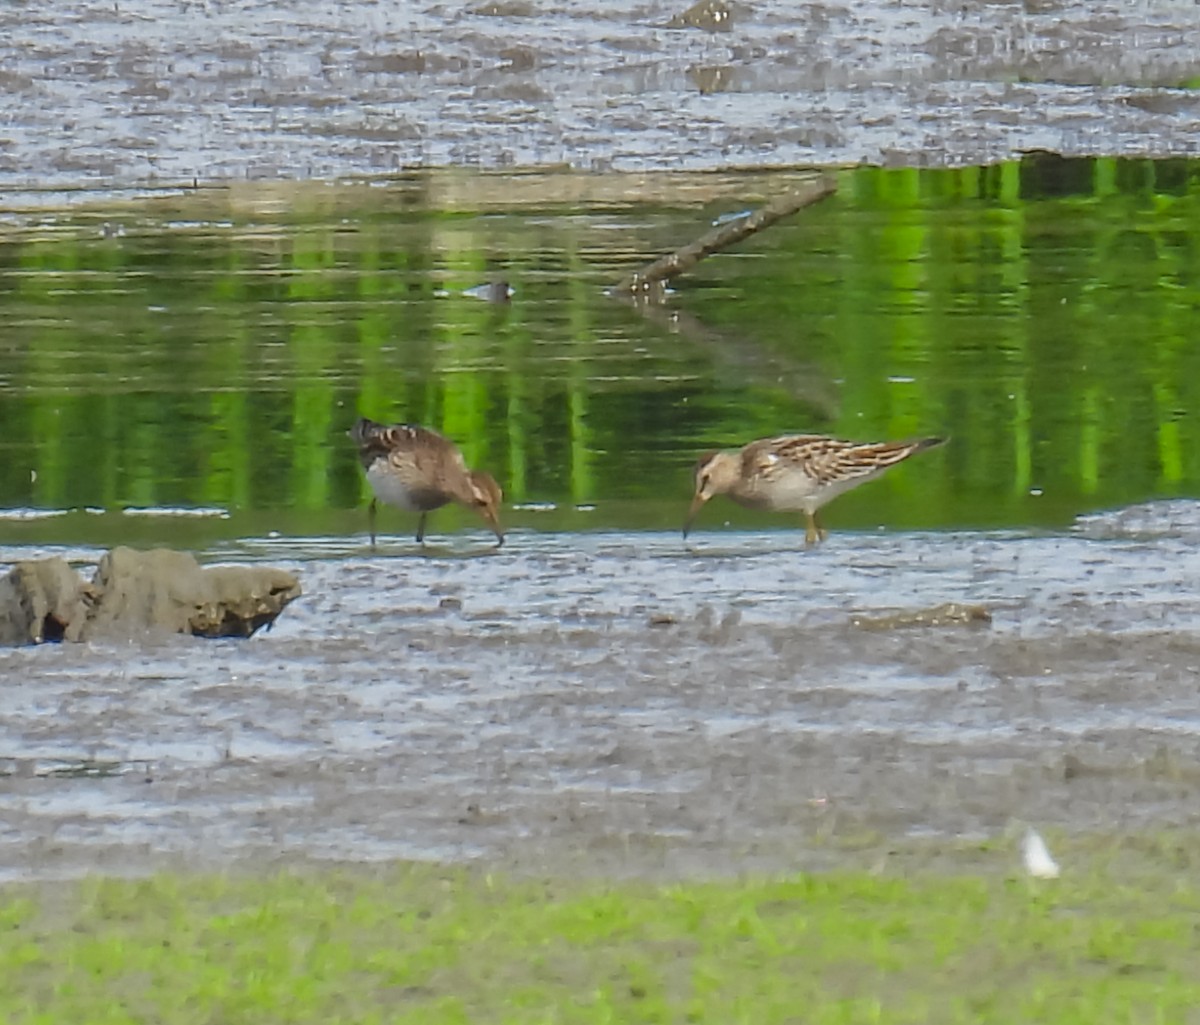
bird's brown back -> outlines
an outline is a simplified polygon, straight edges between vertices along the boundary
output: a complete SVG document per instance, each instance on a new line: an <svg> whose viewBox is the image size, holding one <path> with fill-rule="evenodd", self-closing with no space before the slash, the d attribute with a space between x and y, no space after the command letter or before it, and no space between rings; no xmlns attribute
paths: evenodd
<svg viewBox="0 0 1200 1025"><path fill-rule="evenodd" d="M407 487L415 503L420 507L435 508L453 498L461 497L469 486L468 471L462 454L454 443L437 432L419 425L405 424L384 425L366 418L360 418L350 430L349 435L357 447L360 460L364 468L370 468L379 460L385 460L388 471Z"/></svg>

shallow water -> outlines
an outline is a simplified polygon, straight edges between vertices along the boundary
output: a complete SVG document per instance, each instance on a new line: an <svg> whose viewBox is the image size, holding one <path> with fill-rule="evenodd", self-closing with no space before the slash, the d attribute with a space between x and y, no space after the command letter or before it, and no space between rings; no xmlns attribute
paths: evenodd
<svg viewBox="0 0 1200 1025"><path fill-rule="evenodd" d="M1200 368L1191 338L1198 284L1200 162L1030 159L995 167L940 172L856 170L839 174L839 195L684 275L668 307L640 312L604 294L625 270L699 235L721 214L794 186L796 175L719 175L638 180L620 176L430 174L344 189L320 184L219 189L0 216L0 295L8 326L0 341L0 506L7 538L30 543L138 541L203 547L223 538L361 533L366 488L344 433L358 414L431 424L459 442L470 462L490 470L504 485L509 525L535 530L666 529L679 526L698 453L788 430L866 439L941 434L953 439L829 508L833 527L1065 528L1077 514L1159 498L1200 495ZM761 528L779 521L725 507L707 521ZM481 302L474 289L501 280L515 289L507 303ZM469 521L451 510L434 516L433 530L456 531ZM380 527L400 534L414 528L401 514L387 514Z"/></svg>

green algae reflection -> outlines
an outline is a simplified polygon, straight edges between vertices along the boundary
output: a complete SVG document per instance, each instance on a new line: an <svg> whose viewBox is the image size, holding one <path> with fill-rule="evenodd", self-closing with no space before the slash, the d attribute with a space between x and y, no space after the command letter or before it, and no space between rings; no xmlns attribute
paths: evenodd
<svg viewBox="0 0 1200 1025"><path fill-rule="evenodd" d="M55 210L10 210L0 222L0 508L120 510L130 506L201 506L229 511L223 530L356 531L365 487L343 432L358 413L437 426L502 481L515 524L677 528L697 453L779 431L817 431L867 439L945 432L953 444L838 502L829 512L836 528L1061 525L1083 510L1200 492L1200 348L1192 337L1200 287L1200 161L1069 160L1034 155L1018 163L943 171L859 169L840 172L838 196L703 264L679 281L669 312L638 313L603 294L624 269L698 236L712 220L780 187L769 174L660 177L439 174L348 185L246 185ZM516 291L509 303L487 303L466 290L502 279ZM90 519L70 517L43 531L88 535ZM734 524L781 522L726 508ZM448 511L439 530L468 524ZM558 515L585 506L587 518Z"/></svg>

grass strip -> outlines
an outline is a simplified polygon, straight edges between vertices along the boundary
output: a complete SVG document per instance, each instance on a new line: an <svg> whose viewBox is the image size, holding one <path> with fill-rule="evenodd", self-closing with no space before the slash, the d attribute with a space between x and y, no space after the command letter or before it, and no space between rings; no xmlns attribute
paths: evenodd
<svg viewBox="0 0 1200 1025"><path fill-rule="evenodd" d="M404 864L381 871L294 869L271 874L161 875L135 880L92 878L67 884L0 887L0 1022L90 1025L223 1023L589 1023L849 1023L1180 1022L1200 1009L1200 893L1196 875L1167 864L1132 881L1102 865L1055 881L919 872L896 878L855 872L668 884L511 878L476 869Z"/></svg>

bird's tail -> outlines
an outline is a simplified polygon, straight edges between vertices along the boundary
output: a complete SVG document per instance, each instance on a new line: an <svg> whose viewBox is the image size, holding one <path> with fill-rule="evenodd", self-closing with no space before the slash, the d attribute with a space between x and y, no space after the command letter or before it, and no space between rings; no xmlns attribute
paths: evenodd
<svg viewBox="0 0 1200 1025"><path fill-rule="evenodd" d="M891 441L865 444L857 447L854 452L854 461L861 472L867 470L877 472L903 461L920 452L943 444L947 439L940 437L928 437L923 439L900 441Z"/></svg>
<svg viewBox="0 0 1200 1025"><path fill-rule="evenodd" d="M361 449L369 446L374 442L387 430L387 426L361 416L352 426L347 433L356 446Z"/></svg>

